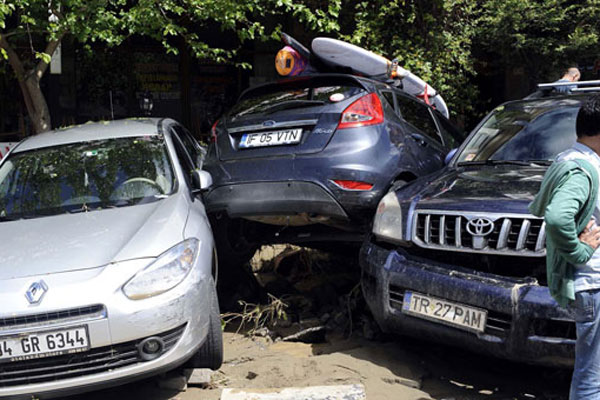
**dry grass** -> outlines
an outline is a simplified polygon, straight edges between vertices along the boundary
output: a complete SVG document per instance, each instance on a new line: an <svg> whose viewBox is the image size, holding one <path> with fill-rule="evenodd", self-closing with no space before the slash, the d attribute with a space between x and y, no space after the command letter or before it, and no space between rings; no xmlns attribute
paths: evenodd
<svg viewBox="0 0 600 400"><path fill-rule="evenodd" d="M237 302L242 306L242 311L238 312L229 312L221 315L222 321L225 326L235 321L239 323L236 333L245 327L248 328L247 335L253 335L259 329L265 327L276 320L287 320L287 314L285 310L288 306L285 302L268 293L269 301L267 305L248 303L242 300Z"/></svg>

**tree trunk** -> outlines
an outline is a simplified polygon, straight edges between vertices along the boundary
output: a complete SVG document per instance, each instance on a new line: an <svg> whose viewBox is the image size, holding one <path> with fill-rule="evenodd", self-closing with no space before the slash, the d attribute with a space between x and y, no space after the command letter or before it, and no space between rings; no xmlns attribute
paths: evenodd
<svg viewBox="0 0 600 400"><path fill-rule="evenodd" d="M36 134L48 131L52 128L50 114L48 106L38 80L35 75L29 74L21 86L24 98L28 98L30 101L30 107L28 107L28 112L31 120L32 126Z"/></svg>
<svg viewBox="0 0 600 400"><path fill-rule="evenodd" d="M5 35L0 34L0 47L6 51L9 63L16 75L31 122L33 129L36 134L51 130L51 122L49 110L46 100L40 86L40 81L48 67L49 64L43 60L38 61L37 65L33 68L29 70L25 69L23 62L19 56L8 42ZM64 35L63 31L58 38L47 43L45 53L51 56L54 52L59 44Z"/></svg>

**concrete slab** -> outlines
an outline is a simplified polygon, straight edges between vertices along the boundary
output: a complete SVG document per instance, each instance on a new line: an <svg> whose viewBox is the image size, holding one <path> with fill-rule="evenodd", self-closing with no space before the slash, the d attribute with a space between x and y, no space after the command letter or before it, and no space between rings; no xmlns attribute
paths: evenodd
<svg viewBox="0 0 600 400"><path fill-rule="evenodd" d="M300 388L266 389L224 389L221 395L221 400L366 400L365 390L363 384L356 384L352 385L319 386Z"/></svg>
<svg viewBox="0 0 600 400"><path fill-rule="evenodd" d="M188 386L200 386L202 387L211 384L212 375L215 373L209 369L193 369L187 382Z"/></svg>

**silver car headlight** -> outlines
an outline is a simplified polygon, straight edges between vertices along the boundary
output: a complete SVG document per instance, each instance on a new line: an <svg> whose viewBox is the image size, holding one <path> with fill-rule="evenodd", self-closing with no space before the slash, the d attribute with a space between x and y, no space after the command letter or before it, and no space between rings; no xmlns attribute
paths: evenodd
<svg viewBox="0 0 600 400"><path fill-rule="evenodd" d="M184 241L176 245L161 255L152 263L139 272L124 285L122 290L127 297L133 300L138 300L158 295L172 289L184 280L191 270L195 262L199 251L200 245L198 240L192 238Z"/></svg>
<svg viewBox="0 0 600 400"><path fill-rule="evenodd" d="M402 222L402 211L395 192L391 191L382 198L377 208L372 229L373 233L377 238L385 241L389 241L397 243L403 240L403 236L402 231L403 227Z"/></svg>

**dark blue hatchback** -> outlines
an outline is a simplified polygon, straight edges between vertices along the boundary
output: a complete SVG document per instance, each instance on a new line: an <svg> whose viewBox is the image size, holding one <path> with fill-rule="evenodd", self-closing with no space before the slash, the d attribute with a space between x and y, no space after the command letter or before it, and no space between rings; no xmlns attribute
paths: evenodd
<svg viewBox="0 0 600 400"><path fill-rule="evenodd" d="M360 234L364 233L372 218L377 203L393 182L407 182L441 168L446 154L460 142L462 133L437 111L418 99L387 83L345 74L320 74L275 82L250 89L242 94L237 104L213 127L213 142L209 148L204 168L212 174L214 184L204 198L208 213L222 222L216 224L215 234L220 242L229 241L232 252L241 241L249 249L255 243L282 241L290 242L323 240L325 236L317 238L316 231L325 226ZM236 220L234 229L222 234L222 225L232 225L232 220Z"/></svg>
<svg viewBox="0 0 600 400"><path fill-rule="evenodd" d="M575 325L570 310L559 307L551 297L546 284L545 245L545 225L543 220L528 213L527 206L537 192L547 167L558 153L570 147L576 139L575 120L584 94L531 99L507 103L497 108L475 129L446 168L385 195L378 206L371 234L363 244L360 257L363 293L379 325L386 331L424 338L526 362L555 365L572 365L574 353Z"/></svg>

